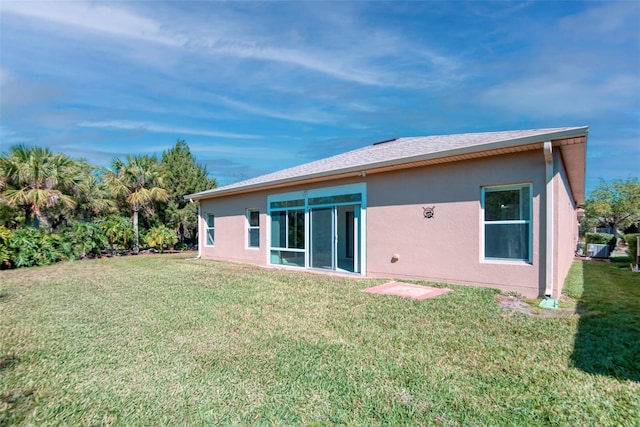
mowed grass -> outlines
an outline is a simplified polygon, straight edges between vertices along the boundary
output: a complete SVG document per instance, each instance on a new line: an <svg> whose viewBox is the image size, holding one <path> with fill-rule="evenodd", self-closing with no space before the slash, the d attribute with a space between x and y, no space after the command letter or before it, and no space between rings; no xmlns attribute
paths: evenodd
<svg viewBox="0 0 640 427"><path fill-rule="evenodd" d="M289 272L221 262L186 259L186 255L156 255L78 262L45 267L0 272L1 357L0 362L0 425L315 425L519 425L638 425L640 418L637 354L595 365L584 360L597 342L583 318L616 317L605 304L585 300L591 295L580 282L586 275L585 262L573 265L571 291L586 307L581 315L552 318L530 316L500 309L494 301L496 290L450 286L452 292L423 301L361 292L384 281ZM640 289L640 276L602 263L601 286ZM636 340L625 351L638 351L640 308L636 292L625 310L624 340ZM625 290L615 291L615 298L627 300ZM601 326L613 334L611 322Z"/></svg>

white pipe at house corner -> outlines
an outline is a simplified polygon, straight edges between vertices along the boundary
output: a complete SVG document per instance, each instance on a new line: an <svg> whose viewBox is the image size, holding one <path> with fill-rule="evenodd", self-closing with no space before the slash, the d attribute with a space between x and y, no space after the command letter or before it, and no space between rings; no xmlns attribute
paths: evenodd
<svg viewBox="0 0 640 427"><path fill-rule="evenodd" d="M201 250L202 246L201 241L200 243L202 233L200 232L201 226L201 205L199 201L198 200L197 213L197 232L198 240L197 238L198 249L198 253L197 258L200 259L201 257ZM191 199L191 202L193 202L193 199Z"/></svg>
<svg viewBox="0 0 640 427"><path fill-rule="evenodd" d="M546 175L546 187L545 196L546 216L545 223L546 233L545 278L545 297L552 297L554 289L553 279L554 263L554 231L553 222L554 208L553 204L554 198L553 185L554 165L553 160L552 141L544 141L544 151Z"/></svg>

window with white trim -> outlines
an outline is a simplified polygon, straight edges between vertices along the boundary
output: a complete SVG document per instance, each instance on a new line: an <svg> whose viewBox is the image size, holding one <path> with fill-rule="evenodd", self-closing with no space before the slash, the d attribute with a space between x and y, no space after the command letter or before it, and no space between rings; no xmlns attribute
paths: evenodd
<svg viewBox="0 0 640 427"><path fill-rule="evenodd" d="M246 213L248 226L247 231L247 248L259 248L260 244L260 237L259 210L255 209L247 209Z"/></svg>
<svg viewBox="0 0 640 427"><path fill-rule="evenodd" d="M530 262L532 249L531 245L532 237L531 211L532 207L532 193L530 183L520 185L512 185L484 187L482 191L483 233L483 258L487 260L501 260Z"/></svg>
<svg viewBox="0 0 640 427"><path fill-rule="evenodd" d="M204 216L206 216L206 240L205 245L208 246L214 246L215 238L214 239L215 223L215 218L213 213L208 213Z"/></svg>
<svg viewBox="0 0 640 427"><path fill-rule="evenodd" d="M293 265L305 267L305 216L304 201L301 201L303 205L301 208L292 208L289 206L285 209L271 210L271 264L278 264ZM271 208L280 207L281 202L273 202ZM292 205L299 201L292 201L283 203Z"/></svg>

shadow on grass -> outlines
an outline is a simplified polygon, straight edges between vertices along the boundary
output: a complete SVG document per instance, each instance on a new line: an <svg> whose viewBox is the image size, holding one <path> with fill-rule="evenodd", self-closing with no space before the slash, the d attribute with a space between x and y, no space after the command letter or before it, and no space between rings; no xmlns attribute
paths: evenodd
<svg viewBox="0 0 640 427"><path fill-rule="evenodd" d="M582 262L583 274L583 293L576 310L581 313L571 359L574 366L588 373L609 376L622 380L640 381L640 274L631 272L627 258L621 258L610 263L594 262Z"/></svg>

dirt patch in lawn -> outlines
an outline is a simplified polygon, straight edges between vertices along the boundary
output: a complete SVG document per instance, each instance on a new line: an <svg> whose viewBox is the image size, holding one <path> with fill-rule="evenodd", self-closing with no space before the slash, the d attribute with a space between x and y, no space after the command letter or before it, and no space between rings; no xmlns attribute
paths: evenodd
<svg viewBox="0 0 640 427"><path fill-rule="evenodd" d="M520 296L501 294L497 294L494 299L500 308L513 312L518 312L533 316L544 317L565 317L578 314L574 308L545 309L537 306L533 306Z"/></svg>

